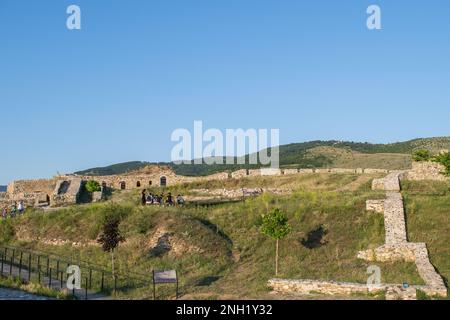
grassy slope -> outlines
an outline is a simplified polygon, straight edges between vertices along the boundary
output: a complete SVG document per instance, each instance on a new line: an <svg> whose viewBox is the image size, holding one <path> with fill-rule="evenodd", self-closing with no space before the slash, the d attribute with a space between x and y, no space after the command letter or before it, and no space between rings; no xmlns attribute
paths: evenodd
<svg viewBox="0 0 450 320"><path fill-rule="evenodd" d="M215 182L169 188L173 193L188 192L190 188L219 187L223 188L265 186L295 189L294 194L283 196L263 196L242 202L205 207L189 206L183 209L152 207L143 208L139 206L139 190L114 194L115 207L109 202L68 208L46 213L30 212L16 220L0 222L3 240L81 260L91 259L101 264L109 264L109 256L96 246L79 247L46 245L29 239L67 239L71 241L92 241L98 234L103 216L112 211L125 216L121 228L128 241L120 247L118 254L119 269L149 274L152 269L177 268L181 275L181 288L185 297L216 298L269 298L266 282L274 275L274 241L262 235L259 230L261 215L271 208L279 207L287 213L294 232L281 242L280 277L366 282L366 269L369 263L356 259L357 250L380 245L384 242L383 216L365 212L365 199L383 198L383 193L371 191L369 180L356 175L318 175L286 176L281 179L268 177L249 178L236 181L228 181L219 185ZM197 249L182 255L166 254L161 257L150 257L149 240L154 232L162 229L167 230L177 235L177 243L185 248ZM422 283L413 263L376 263L382 268L383 282L397 282ZM328 232L322 239L325 244L314 249L307 249L301 241L322 224ZM149 289L126 293L128 297L150 298L151 294ZM443 267L449 260L433 249L433 238L430 245L432 259L442 259ZM435 227L427 223L413 223L412 230L419 226L420 233ZM440 221L440 229L449 225ZM18 238L28 238L25 243ZM413 230L410 237L416 236Z"/></svg>
<svg viewBox="0 0 450 320"><path fill-rule="evenodd" d="M308 150L307 155L313 158L319 156L326 156L330 161L330 167L343 168L374 168L395 170L400 169L407 169L411 167L411 157L409 154L393 153L363 153L346 149L331 147L319 147Z"/></svg>
<svg viewBox="0 0 450 320"><path fill-rule="evenodd" d="M450 278L450 251L449 247L450 241L450 182L438 182L423 181L419 182L404 182L402 186L405 199L407 221L409 241L414 242L426 242L429 252L431 261L437 270L443 276L448 288L448 282Z"/></svg>

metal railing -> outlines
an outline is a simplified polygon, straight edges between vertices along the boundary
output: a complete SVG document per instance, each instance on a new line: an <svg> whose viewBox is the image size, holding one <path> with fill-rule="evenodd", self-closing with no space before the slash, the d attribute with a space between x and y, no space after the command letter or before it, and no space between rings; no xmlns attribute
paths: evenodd
<svg viewBox="0 0 450 320"><path fill-rule="evenodd" d="M113 273L105 267L89 262L79 260L75 261L56 255L34 250L30 250L11 246L0 246L0 276L15 278L28 283L38 283L53 289L58 289L63 290L68 288L66 286L69 275L66 269L71 265L76 265L81 269L82 283L82 290L72 290L72 295L77 298L84 296L86 300L90 294L102 294L109 295L114 292L125 291L129 289L141 288L146 287L151 288L152 284L151 275L147 276L136 273L125 273L120 271Z"/></svg>

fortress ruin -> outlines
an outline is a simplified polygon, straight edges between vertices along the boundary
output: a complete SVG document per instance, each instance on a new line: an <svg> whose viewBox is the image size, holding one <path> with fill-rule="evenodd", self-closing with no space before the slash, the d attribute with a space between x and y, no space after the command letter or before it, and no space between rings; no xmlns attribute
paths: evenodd
<svg viewBox="0 0 450 320"><path fill-rule="evenodd" d="M275 169L271 168L253 169L243 169L232 172L222 172L207 176L184 176L178 175L168 166L151 165L139 170L119 175L99 176L87 176L71 174L56 176L50 179L28 180L20 180L11 182L7 188L7 192L0 192L0 207L12 205L15 201L23 201L26 206L38 207L51 206L55 207L79 203L78 202L85 183L91 180L97 181L101 186L103 190L130 190L138 188L142 189L156 186L163 187L186 183L216 180L239 179L247 177L264 176L274 176L319 173L356 174L390 173L391 171L383 169L361 168L352 169L344 168L294 169ZM442 165L432 162L419 162L412 164L412 169L405 171L403 178L410 180L444 180L449 179L439 173L445 170ZM94 194L93 201L102 199L102 193Z"/></svg>

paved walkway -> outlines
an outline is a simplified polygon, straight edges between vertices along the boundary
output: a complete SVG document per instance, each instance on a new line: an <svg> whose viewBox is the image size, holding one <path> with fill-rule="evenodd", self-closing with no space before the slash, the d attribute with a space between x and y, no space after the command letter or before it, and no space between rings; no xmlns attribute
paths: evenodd
<svg viewBox="0 0 450 320"><path fill-rule="evenodd" d="M0 300L52 300L49 298L40 296L32 294L30 294L20 290L11 289L3 288L0 287Z"/></svg>

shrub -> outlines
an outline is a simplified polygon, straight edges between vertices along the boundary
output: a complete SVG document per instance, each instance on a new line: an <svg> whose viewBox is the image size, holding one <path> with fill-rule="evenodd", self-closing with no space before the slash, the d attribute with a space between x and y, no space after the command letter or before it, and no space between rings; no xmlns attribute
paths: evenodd
<svg viewBox="0 0 450 320"><path fill-rule="evenodd" d="M85 186L86 190L91 193L101 191L101 187L99 183L96 181L91 180L87 182Z"/></svg>
<svg viewBox="0 0 450 320"><path fill-rule="evenodd" d="M414 152L413 156L413 160L417 162L422 161L428 161L432 158L431 157L430 151L426 150L418 150Z"/></svg>
<svg viewBox="0 0 450 320"><path fill-rule="evenodd" d="M437 162L441 164L445 167L445 172L443 172L444 175L449 176L450 176L450 152L446 152L448 153L442 153L438 155L433 158L433 161Z"/></svg>
<svg viewBox="0 0 450 320"><path fill-rule="evenodd" d="M7 221L0 222L0 243L6 243L13 239L15 235L15 231L10 220L5 220Z"/></svg>

